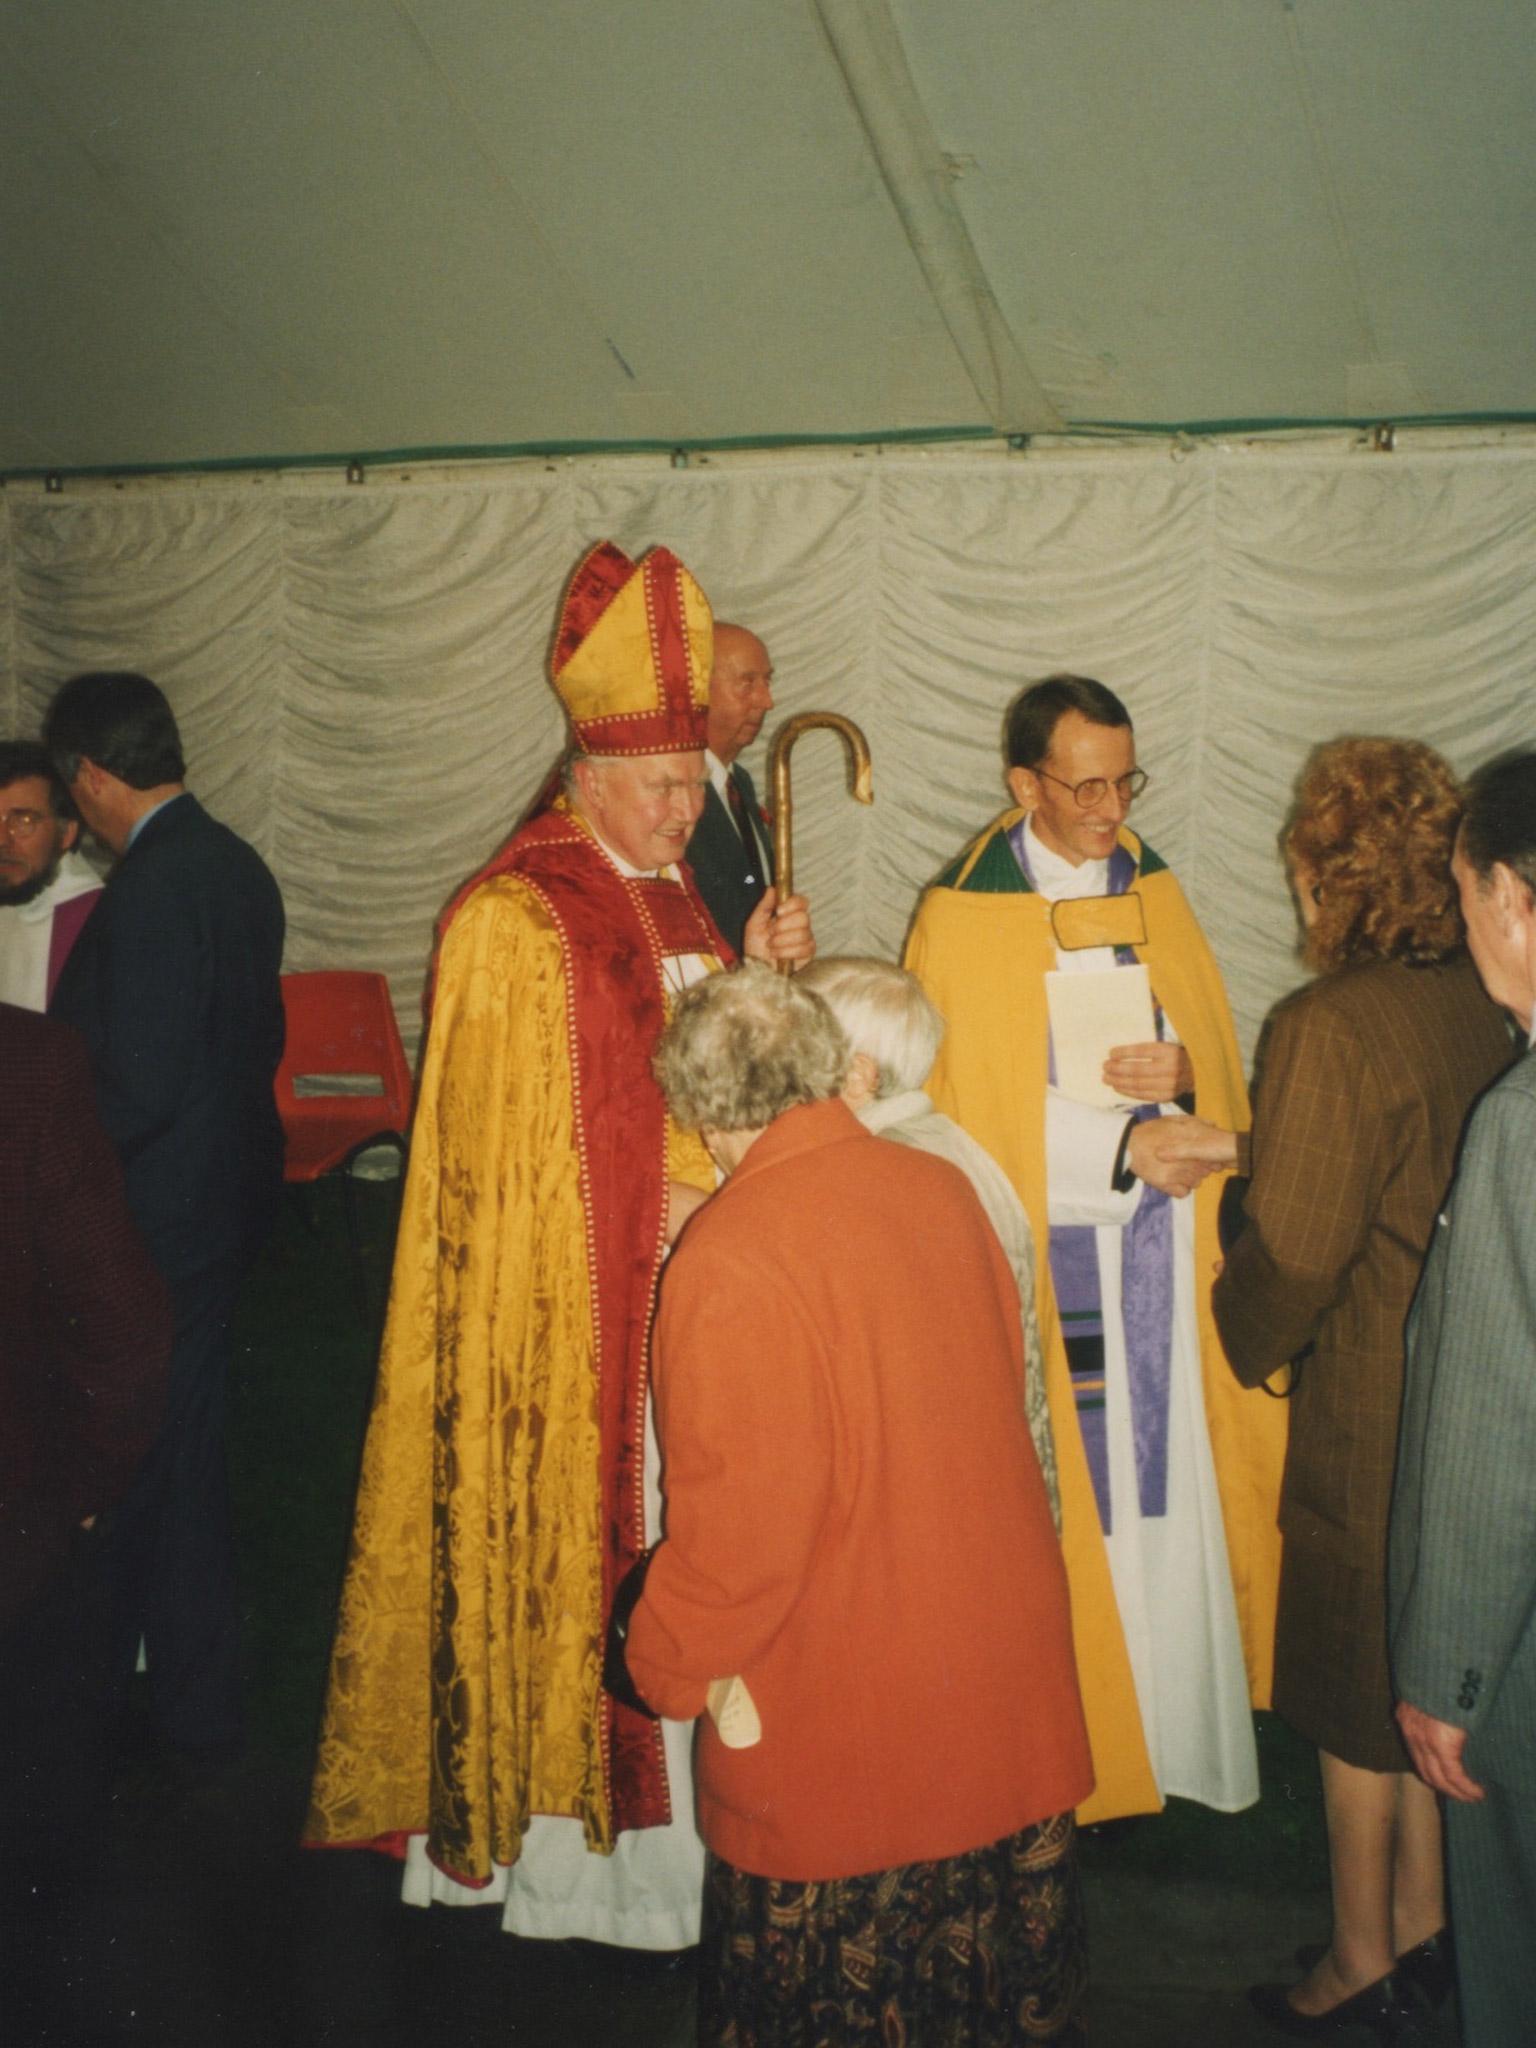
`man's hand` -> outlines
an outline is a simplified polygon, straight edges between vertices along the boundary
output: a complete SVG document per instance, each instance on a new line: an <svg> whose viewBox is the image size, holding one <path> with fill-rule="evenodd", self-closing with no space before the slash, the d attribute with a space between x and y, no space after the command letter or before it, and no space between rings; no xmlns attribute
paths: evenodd
<svg viewBox="0 0 1536 2048"><path fill-rule="evenodd" d="M744 957L774 965L787 960L798 966L806 964L814 957L816 949L807 900L798 894L787 896L780 905L777 889L771 886L760 900L746 923L743 942Z"/></svg>
<svg viewBox="0 0 1536 2048"><path fill-rule="evenodd" d="M1132 1127L1125 1161L1133 1174L1148 1185L1176 1199L1189 1195L1215 1168L1199 1159L1180 1156L1180 1127L1195 1119L1175 1118L1150 1118Z"/></svg>
<svg viewBox="0 0 1536 2048"><path fill-rule="evenodd" d="M1485 1798L1484 1788L1467 1773L1462 1760L1467 1740L1467 1730L1438 1719L1405 1701L1396 1706L1395 1716L1419 1777L1433 1790L1464 1803L1477 1803Z"/></svg>
<svg viewBox="0 0 1536 2048"><path fill-rule="evenodd" d="M1102 1079L1120 1095L1136 1101L1162 1104L1195 1092L1195 1078L1187 1050L1177 1043L1147 1042L1112 1048L1102 1071Z"/></svg>
<svg viewBox="0 0 1536 2048"><path fill-rule="evenodd" d="M1210 1123L1200 1117L1181 1117L1162 1119L1168 1128L1163 1137L1162 1156L1169 1161L1196 1161L1216 1170L1236 1168L1237 1160L1237 1137L1235 1133Z"/></svg>

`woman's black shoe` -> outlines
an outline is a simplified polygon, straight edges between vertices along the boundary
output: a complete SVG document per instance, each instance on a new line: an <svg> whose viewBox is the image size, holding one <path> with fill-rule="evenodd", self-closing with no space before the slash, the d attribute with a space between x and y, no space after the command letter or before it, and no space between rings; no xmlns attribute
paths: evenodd
<svg viewBox="0 0 1536 2048"><path fill-rule="evenodd" d="M1444 2003L1455 1983L1455 1959L1453 1938L1449 1928L1444 1928L1398 1957L1395 1969L1431 2007L1437 2008Z"/></svg>
<svg viewBox="0 0 1536 2048"><path fill-rule="evenodd" d="M1251 2004L1268 2025L1296 2040L1321 2040L1350 2027L1369 2028L1383 2044L1391 2044L1414 2011L1395 1973L1391 1973L1319 2015L1302 2014L1290 2001L1287 1985L1265 1984L1252 1987L1248 1995Z"/></svg>
<svg viewBox="0 0 1536 2048"><path fill-rule="evenodd" d="M1406 1981L1405 1988L1415 1991L1434 2009L1444 2003L1455 1983L1455 1963L1453 1937L1448 1926L1402 1954L1394 1963L1394 1973ZM1327 1953L1328 1943L1303 1944L1295 1953L1295 1962L1308 1975Z"/></svg>

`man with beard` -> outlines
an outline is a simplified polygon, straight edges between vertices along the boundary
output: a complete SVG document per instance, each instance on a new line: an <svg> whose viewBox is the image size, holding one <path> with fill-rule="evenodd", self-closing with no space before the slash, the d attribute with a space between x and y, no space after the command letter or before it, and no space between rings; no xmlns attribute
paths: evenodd
<svg viewBox="0 0 1536 2048"><path fill-rule="evenodd" d="M44 745L32 740L0 741L0 1000L39 1013L47 1007L65 960L101 895L102 882L75 848L81 826Z"/></svg>

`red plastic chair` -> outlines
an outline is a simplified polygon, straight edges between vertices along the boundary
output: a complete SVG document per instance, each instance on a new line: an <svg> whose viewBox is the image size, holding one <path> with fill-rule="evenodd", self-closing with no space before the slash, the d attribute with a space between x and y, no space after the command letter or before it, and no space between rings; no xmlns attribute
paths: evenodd
<svg viewBox="0 0 1536 2048"><path fill-rule="evenodd" d="M341 1174L348 1235L365 1316L368 1306L357 1223L353 1170L361 1154L383 1143L398 1149L402 1176L412 1102L412 1081L385 977L373 972L340 970L285 974L282 981L287 1041L276 1079L276 1098L285 1136L285 1180L291 1184L311 1184L329 1173Z"/></svg>

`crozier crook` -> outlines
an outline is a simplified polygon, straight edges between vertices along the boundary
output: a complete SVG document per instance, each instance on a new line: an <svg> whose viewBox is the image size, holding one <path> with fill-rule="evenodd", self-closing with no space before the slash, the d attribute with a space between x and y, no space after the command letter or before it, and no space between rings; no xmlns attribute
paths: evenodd
<svg viewBox="0 0 1536 2048"><path fill-rule="evenodd" d="M828 728L840 734L850 759L852 796L863 805L873 803L871 759L868 743L860 728L851 719L834 712L806 712L789 718L774 735L770 750L770 770L774 810L773 833L776 881L780 903L792 893L792 806L789 755L799 735L814 728ZM793 973L793 962L783 959L776 964L781 973Z"/></svg>

